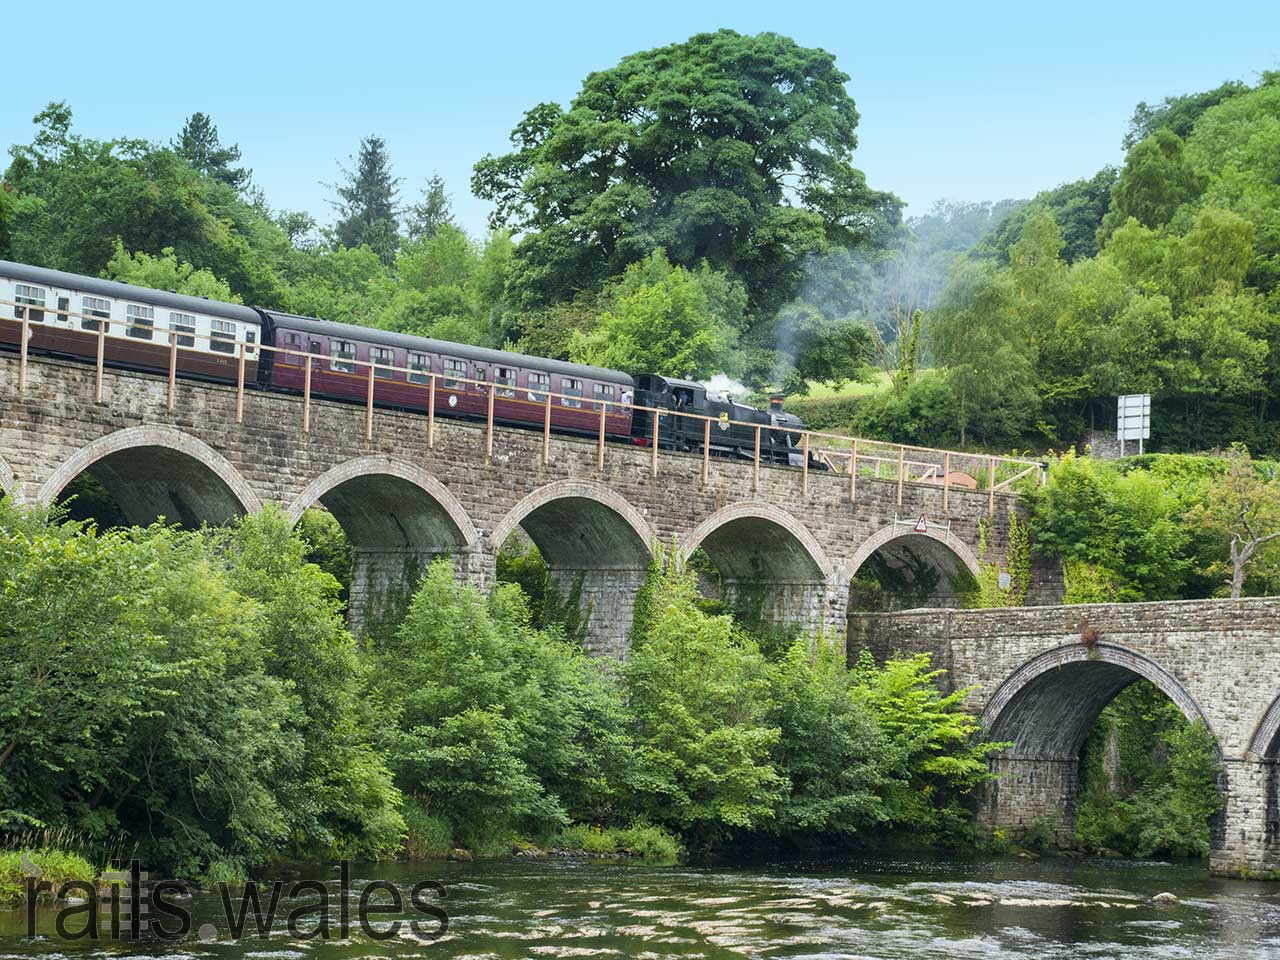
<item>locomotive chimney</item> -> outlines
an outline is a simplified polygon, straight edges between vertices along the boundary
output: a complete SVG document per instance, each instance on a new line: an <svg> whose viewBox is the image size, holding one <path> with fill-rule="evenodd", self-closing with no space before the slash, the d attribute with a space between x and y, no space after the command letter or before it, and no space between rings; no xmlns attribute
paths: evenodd
<svg viewBox="0 0 1280 960"><path fill-rule="evenodd" d="M782 411L783 404L785 397L781 395L774 395L769 398L769 410L776 413Z"/></svg>

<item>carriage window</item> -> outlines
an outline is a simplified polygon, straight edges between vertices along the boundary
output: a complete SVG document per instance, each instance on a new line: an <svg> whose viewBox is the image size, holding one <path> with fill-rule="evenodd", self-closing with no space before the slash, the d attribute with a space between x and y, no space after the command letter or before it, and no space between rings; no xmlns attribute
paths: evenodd
<svg viewBox="0 0 1280 960"><path fill-rule="evenodd" d="M475 366L473 371L474 389L479 392L483 392L487 389L485 383L487 379L487 372L485 368L480 366Z"/></svg>
<svg viewBox="0 0 1280 960"><path fill-rule="evenodd" d="M152 340L154 325L154 307L134 304L127 304L126 311L126 335L137 339Z"/></svg>
<svg viewBox="0 0 1280 960"><path fill-rule="evenodd" d="M331 370L349 373L355 373L356 348L353 342L338 340L334 340L330 342Z"/></svg>
<svg viewBox="0 0 1280 960"><path fill-rule="evenodd" d="M550 378L549 374L531 372L528 376L528 399L535 402L545 402L550 388Z"/></svg>
<svg viewBox="0 0 1280 960"><path fill-rule="evenodd" d="M111 309L111 302L105 299L87 296L82 296L82 313L86 315L81 321L81 328L95 332L99 331L99 320L109 320ZM102 323L102 332L109 332L109 323Z"/></svg>
<svg viewBox="0 0 1280 960"><path fill-rule="evenodd" d="M256 331L251 328L246 328L245 335L245 342L249 345L256 343ZM247 356L252 356L254 352L253 346L247 346L245 351Z"/></svg>
<svg viewBox="0 0 1280 960"><path fill-rule="evenodd" d="M57 300L58 319L64 321L69 319L68 315L70 311L70 297L60 297Z"/></svg>
<svg viewBox="0 0 1280 960"><path fill-rule="evenodd" d="M593 409L598 411L602 409L602 405L601 401L603 401L603 408L606 413L611 413L615 390L613 385L594 384L593 389L593 393L597 402L593 404Z"/></svg>
<svg viewBox="0 0 1280 960"><path fill-rule="evenodd" d="M32 322L43 322L46 291L42 288L23 284L15 284L15 302L22 306L15 306L14 311L15 318L22 319L25 312L27 318Z"/></svg>
<svg viewBox="0 0 1280 960"><path fill-rule="evenodd" d="M571 407L580 408L582 405L581 396L582 398L582 380L562 377L561 381L562 405L566 407Z"/></svg>
<svg viewBox="0 0 1280 960"><path fill-rule="evenodd" d="M394 377L394 350L390 348L371 346L369 350L370 361L375 364L375 377L389 379Z"/></svg>
<svg viewBox="0 0 1280 960"><path fill-rule="evenodd" d="M177 345L181 347L191 347L195 346L196 317L185 313L171 312L169 316L169 329L177 334Z"/></svg>
<svg viewBox="0 0 1280 960"><path fill-rule="evenodd" d="M228 354L236 353L235 343L237 330L234 322L215 319L211 319L211 338L209 344L211 351Z"/></svg>
<svg viewBox="0 0 1280 960"><path fill-rule="evenodd" d="M495 369L494 382L498 387L495 395L506 398L514 398L518 395L515 388L517 385L516 370L512 368L499 367Z"/></svg>
<svg viewBox="0 0 1280 960"><path fill-rule="evenodd" d="M460 385L458 380L465 378L467 366L464 361L445 358L443 361L443 371L446 377L443 382L444 387L450 389L458 389ZM450 373L456 379L449 378Z"/></svg>
<svg viewBox="0 0 1280 960"><path fill-rule="evenodd" d="M430 383L431 361L429 355L421 353L409 352L408 357L408 365L409 369L408 380L414 383Z"/></svg>

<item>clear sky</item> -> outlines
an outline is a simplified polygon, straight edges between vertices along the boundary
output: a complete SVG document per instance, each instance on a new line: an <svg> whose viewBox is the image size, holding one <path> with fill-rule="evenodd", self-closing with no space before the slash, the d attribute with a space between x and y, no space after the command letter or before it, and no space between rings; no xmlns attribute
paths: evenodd
<svg viewBox="0 0 1280 960"><path fill-rule="evenodd" d="M876 188L893 190L918 214L940 198L975 200L1023 197L1121 159L1120 140L1134 105L1280 68L1280 1L1239 0L1229 4L1078 0L1069 4L950 2L771 2L499 3L326 2L101 3L6 4L4 73L0 81L0 142L28 142L31 117L50 99L68 100L80 134L168 140L197 109L212 115L224 141L237 142L273 206L309 210L323 222L331 218L326 186L365 133L377 133L388 141L405 200L413 200L433 170L444 176L462 225L481 231L488 206L469 195L470 168L485 152L502 152L521 112L543 99L567 104L588 72L612 66L621 56L724 26L748 33L775 31L834 53L861 114L856 162Z"/></svg>

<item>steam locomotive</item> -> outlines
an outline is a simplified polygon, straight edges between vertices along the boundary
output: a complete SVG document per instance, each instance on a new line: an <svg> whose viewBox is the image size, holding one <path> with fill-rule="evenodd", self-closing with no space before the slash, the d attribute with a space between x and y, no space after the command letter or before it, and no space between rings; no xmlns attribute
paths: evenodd
<svg viewBox="0 0 1280 960"><path fill-rule="evenodd" d="M699 383L651 374L634 377L615 370L471 346L211 300L0 260L0 304L17 319L29 320L28 351L96 362L100 330L104 364L147 371L169 371L171 334L177 341L176 375L230 384L239 380L240 344L244 344L245 383L260 389L301 393L306 379L307 353L311 357L310 389L312 396L365 403L369 364L373 365L378 406L426 412L432 375L436 376L435 410L442 416L487 418L489 391L492 385L495 423L543 429L548 393L552 394L551 429L557 433L596 436L603 409L606 439L646 446L654 442L653 414L637 406L712 417L710 455L754 459L757 424L762 462L800 466L799 418L783 412L778 402L765 411L712 395ZM656 438L660 449L701 452L705 434L704 420L659 414ZM0 322L0 346L17 349L21 324Z"/></svg>

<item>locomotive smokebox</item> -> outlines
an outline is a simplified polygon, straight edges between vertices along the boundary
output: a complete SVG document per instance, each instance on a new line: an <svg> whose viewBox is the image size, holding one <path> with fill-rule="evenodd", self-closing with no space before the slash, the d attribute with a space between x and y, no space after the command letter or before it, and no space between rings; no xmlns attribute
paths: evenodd
<svg viewBox="0 0 1280 960"><path fill-rule="evenodd" d="M771 412L781 412L785 398L783 395L772 395L769 400Z"/></svg>

